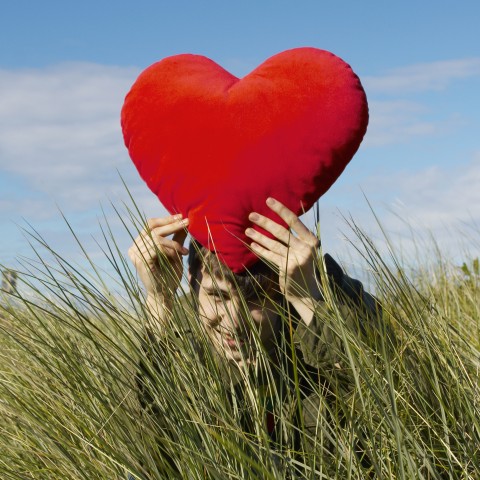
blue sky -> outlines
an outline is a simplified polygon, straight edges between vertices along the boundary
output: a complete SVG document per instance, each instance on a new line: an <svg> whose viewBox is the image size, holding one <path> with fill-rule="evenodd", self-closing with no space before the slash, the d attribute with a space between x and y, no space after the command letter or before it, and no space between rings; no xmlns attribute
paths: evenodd
<svg viewBox="0 0 480 480"><path fill-rule="evenodd" d="M365 142L340 179L321 200L323 248L343 258L348 257L342 232L347 230L339 216L350 214L369 231L375 231L374 221L363 195L369 199L392 238L410 252L409 225L420 235L431 234L445 249L455 252L459 241L475 256L479 252L480 208L480 43L478 39L479 1L330 2L314 1L195 1L49 1L37 2L19 0L3 2L0 29L0 263L13 266L15 256L32 254L18 226L33 225L54 248L73 258L76 250L58 210L66 215L93 257L102 261L99 249L91 237L99 237L98 217L102 215L101 204L108 215L119 246L126 251L130 241L108 204L127 199L117 171L122 175L141 209L148 215L162 215L162 208L139 179L123 146L118 117L125 93L141 70L165 56L188 52L206 55L240 77L272 55L292 47L309 46L330 50L350 63L362 80L369 99L371 118Z"/></svg>

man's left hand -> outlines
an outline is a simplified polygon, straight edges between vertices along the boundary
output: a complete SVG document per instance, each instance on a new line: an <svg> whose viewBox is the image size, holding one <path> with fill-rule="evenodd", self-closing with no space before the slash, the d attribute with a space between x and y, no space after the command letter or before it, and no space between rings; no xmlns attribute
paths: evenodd
<svg viewBox="0 0 480 480"><path fill-rule="evenodd" d="M258 256L276 265L279 270L279 286L287 301L291 303L297 310L308 308L311 312L312 299L317 297L319 289L315 276L315 268L319 239L299 220L298 216L281 203L273 198L268 198L266 202L269 208L275 212L288 225L288 229L268 218L255 212L249 214L249 220L273 235L273 239L251 228L246 229L246 235L252 239L251 248ZM302 317L307 320L300 311Z"/></svg>

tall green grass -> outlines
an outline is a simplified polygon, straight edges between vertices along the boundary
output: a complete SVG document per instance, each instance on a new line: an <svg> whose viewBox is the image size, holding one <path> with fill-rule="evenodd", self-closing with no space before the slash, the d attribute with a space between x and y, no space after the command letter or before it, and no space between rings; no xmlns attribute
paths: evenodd
<svg viewBox="0 0 480 480"><path fill-rule="evenodd" d="M51 250L36 232L32 232L32 259L23 261L18 292L2 298L0 317L0 468L1 479L124 479L129 471L137 479L185 478L189 479L366 478L480 479L480 278L472 262L463 271L438 254L433 266L400 264L393 251L389 257L381 256L373 242L353 224L354 244L362 254L383 307L383 319L372 319L361 334L347 323L326 280L322 282L326 300L321 312L340 368L325 364L325 376L332 380L328 389L323 382L312 386L316 403L314 435L298 418L298 383L302 374L293 361L293 387L281 390L276 379L288 368L285 362L274 365L260 349L257 367L239 372L226 368L207 348L202 356L186 338L189 330L200 345L209 342L195 314L195 300L182 288L162 334L154 340L145 335L152 318L138 284L107 225L103 225L104 253L116 275L108 279L83 251L90 268L81 270ZM265 431L266 390L282 432L274 446ZM148 391L148 406L139 404L138 389ZM291 321L288 312L278 311L287 327ZM140 223L133 216L132 239ZM293 357L287 341L283 355ZM345 378L346 388L335 383Z"/></svg>

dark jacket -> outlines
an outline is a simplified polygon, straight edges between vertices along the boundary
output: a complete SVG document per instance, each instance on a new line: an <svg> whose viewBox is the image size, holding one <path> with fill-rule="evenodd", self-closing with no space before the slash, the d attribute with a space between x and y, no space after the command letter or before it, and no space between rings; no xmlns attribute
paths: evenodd
<svg viewBox="0 0 480 480"><path fill-rule="evenodd" d="M346 275L336 261L327 254L324 258L328 280L333 298L318 298L314 318L308 327L297 317L296 313L291 307L284 305L290 312L291 323L293 330L285 323L279 334L277 356L273 361L282 365L281 371L287 373L281 382L285 403L284 407L291 412L291 421L302 426L307 435L302 438L288 439L281 438L282 427L278 421L281 416L272 411L267 414L266 425L273 445L284 445L288 442L295 451L308 450L313 443L318 425L318 413L325 401L334 402L338 395L349 395L353 388L353 378L345 361L342 340L332 325L340 314L346 330L355 335L362 335L381 321L381 308L377 300L363 289L362 283ZM157 349L150 347L154 341L151 337L145 350L145 358L141 360L137 381L140 402L144 409L150 409L155 415L161 415L149 390L147 381L152 363L158 369L164 368L155 356L162 355L161 348ZM244 397L242 383L238 383L234 392L236 402L241 405ZM247 408L242 422L246 431L253 431ZM191 334L190 338L183 332L181 341L195 342ZM296 388L300 395L292 395ZM299 398L301 405L296 404Z"/></svg>

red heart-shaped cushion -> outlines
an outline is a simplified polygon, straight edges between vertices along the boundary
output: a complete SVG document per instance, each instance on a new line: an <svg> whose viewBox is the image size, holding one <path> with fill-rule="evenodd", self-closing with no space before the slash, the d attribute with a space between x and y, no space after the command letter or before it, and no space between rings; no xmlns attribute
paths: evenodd
<svg viewBox="0 0 480 480"><path fill-rule="evenodd" d="M205 247L216 251L222 261L236 273L255 263L259 259L249 250L244 232L250 224L248 216L253 210L280 222L279 218L265 205L268 196L276 198L297 214L307 211L340 175L360 145L368 124L368 108L365 93L358 78L345 62L331 53L313 48L299 48L280 53L270 58L242 79L237 78L206 57L187 54L168 57L146 69L135 82L127 96L122 111L122 126L126 146L141 176L170 213L180 213L189 218L189 232Z"/></svg>

